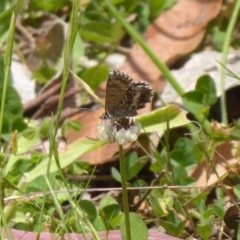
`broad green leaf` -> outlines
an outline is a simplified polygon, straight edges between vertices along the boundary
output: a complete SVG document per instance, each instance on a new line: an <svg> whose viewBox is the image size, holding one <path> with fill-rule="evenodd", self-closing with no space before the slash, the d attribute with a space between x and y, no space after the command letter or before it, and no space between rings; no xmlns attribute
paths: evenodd
<svg viewBox="0 0 240 240"><path fill-rule="evenodd" d="M206 106L210 105L214 105L216 103L218 96L217 98L217 93L215 83L213 79L210 75L202 75L198 80L195 89L198 91L202 92L204 95L204 105Z"/></svg>
<svg viewBox="0 0 240 240"><path fill-rule="evenodd" d="M212 40L214 47L217 51L222 51L223 45L225 41L226 35L227 33L218 29L219 28L215 28L214 31L212 38Z"/></svg>
<svg viewBox="0 0 240 240"><path fill-rule="evenodd" d="M47 118L44 118L40 128L40 133L42 138L46 138L49 137L49 133L52 120L50 117L45 117Z"/></svg>
<svg viewBox="0 0 240 240"><path fill-rule="evenodd" d="M206 223L210 225L212 224L212 220L214 219L214 212L212 207L210 208L208 208L202 215L201 219L201 223Z"/></svg>
<svg viewBox="0 0 240 240"><path fill-rule="evenodd" d="M101 214L105 213L104 214L103 218L104 220L105 222L106 220L107 225L111 224L111 222L120 212L120 208L119 204L111 204L107 206L105 206L105 207L101 209Z"/></svg>
<svg viewBox="0 0 240 240"><path fill-rule="evenodd" d="M121 182L121 175L119 171L114 167L111 167L111 174L114 179L119 182Z"/></svg>
<svg viewBox="0 0 240 240"><path fill-rule="evenodd" d="M98 215L96 219L93 223L93 225L96 231L102 231L107 230L107 229L101 217L99 216ZM82 227L80 230L82 231Z"/></svg>
<svg viewBox="0 0 240 240"><path fill-rule="evenodd" d="M17 115L22 116L23 111L22 108L21 100L19 95L15 89L11 86L9 86L11 85L7 86L7 94L5 106L4 111L4 115L6 115L10 120L17 116ZM4 88L0 87L0 99L2 99L2 93L3 89Z"/></svg>
<svg viewBox="0 0 240 240"><path fill-rule="evenodd" d="M186 222L184 221L182 221L178 224L173 224L173 223L168 221L160 220L160 224L167 232L168 233L172 235L172 236L181 237L183 234L184 229Z"/></svg>
<svg viewBox="0 0 240 240"><path fill-rule="evenodd" d="M63 152L59 154L59 159L61 166L61 168L63 168L74 162L74 161L82 155L95 149L105 144L106 142L102 140L96 140L84 138L74 142L73 143L68 145L67 149ZM49 160L48 156L44 161L39 164L35 169L28 173L28 180L31 181L37 177L46 174L46 171ZM55 159L53 157L52 160L50 169L50 173L55 172L58 170Z"/></svg>
<svg viewBox="0 0 240 240"><path fill-rule="evenodd" d="M69 128L75 131L80 131L81 130L83 126L82 123L78 122L80 121L68 120L67 123Z"/></svg>
<svg viewBox="0 0 240 240"><path fill-rule="evenodd" d="M202 225L198 224L196 228L196 231L203 240L207 240L211 237L212 233L212 226L208 224L204 224Z"/></svg>
<svg viewBox="0 0 240 240"><path fill-rule="evenodd" d="M94 90L98 88L100 84L108 78L109 71L109 67L106 65L99 65L87 69L81 76L82 79Z"/></svg>
<svg viewBox="0 0 240 240"><path fill-rule="evenodd" d="M0 9L5 11L2 12L1 10L0 18L0 46L1 46L3 41L4 41L7 36L7 32L9 28L11 17L14 10L16 6L16 4L15 3L10 6L8 6L8 9L2 9L2 8L4 4L2 2L1 5ZM9 3L5 4L8 5L8 4Z"/></svg>
<svg viewBox="0 0 240 240"><path fill-rule="evenodd" d="M218 218L223 220L226 213L225 208L224 210L225 204L226 203L221 204L221 206L218 206L220 205L215 204L212 206L214 214L218 217ZM218 200L220 200L219 198Z"/></svg>
<svg viewBox="0 0 240 240"><path fill-rule="evenodd" d="M19 132L21 132L27 128L27 124L25 123L25 119L21 116L17 116L13 118L12 123L11 129L12 131L13 132L17 130Z"/></svg>
<svg viewBox="0 0 240 240"><path fill-rule="evenodd" d="M174 146L174 150L175 149L181 150L186 153L194 151L193 150L193 143L191 139L185 137L181 137L183 138L178 139Z"/></svg>
<svg viewBox="0 0 240 240"><path fill-rule="evenodd" d="M126 167L126 175L127 181L128 181L134 177L139 173L149 160L149 157L144 157L138 158L138 156L134 157L136 158L129 160L131 159L126 159L126 161L127 161L125 165Z"/></svg>
<svg viewBox="0 0 240 240"><path fill-rule="evenodd" d="M67 1L63 0L50 0L44 1L32 0L28 3L30 3L29 9L34 10L38 10L43 11L41 10L50 11L56 11L60 9L64 6L66 5Z"/></svg>
<svg viewBox="0 0 240 240"><path fill-rule="evenodd" d="M42 66L44 67L39 68L33 73L33 77L37 82L41 84L46 83L56 74L56 70L47 66Z"/></svg>
<svg viewBox="0 0 240 240"><path fill-rule="evenodd" d="M240 239L240 221L238 224L237 230L236 239Z"/></svg>
<svg viewBox="0 0 240 240"><path fill-rule="evenodd" d="M105 197L100 201L99 208L102 209L107 206L113 204L117 204L118 203L114 198L110 196L107 196Z"/></svg>
<svg viewBox="0 0 240 240"><path fill-rule="evenodd" d="M162 217L166 217L168 214L168 212L166 204L163 202L161 205L160 202L157 200L158 199L152 196L150 196L149 200L151 207L152 208L155 215L161 218Z"/></svg>
<svg viewBox="0 0 240 240"><path fill-rule="evenodd" d="M80 33L81 37L85 38L86 40L91 41L97 43L112 43L118 40L116 38L113 34L113 25L109 23L104 22L92 21L91 22L81 25Z"/></svg>
<svg viewBox="0 0 240 240"><path fill-rule="evenodd" d="M79 205L81 208L87 215L90 221L95 221L95 220L97 216L97 212L96 208L93 203L87 200L81 200L79 203Z"/></svg>
<svg viewBox="0 0 240 240"><path fill-rule="evenodd" d="M71 129L77 132L79 132L82 128L83 127L82 123L81 123L78 121L70 120L66 120L62 126L61 131L62 136L67 137L68 130Z"/></svg>
<svg viewBox="0 0 240 240"><path fill-rule="evenodd" d="M197 160L196 160L194 155L190 152L187 153L181 150L173 150L170 154L171 162L172 160L174 165L178 164L183 167L186 167L191 166L197 163Z"/></svg>
<svg viewBox="0 0 240 240"><path fill-rule="evenodd" d="M186 93L182 96L183 103L186 108L195 115L200 115L205 114L208 110L208 109L204 104L204 93L203 93L200 91L194 90L196 91L190 91Z"/></svg>
<svg viewBox="0 0 240 240"><path fill-rule="evenodd" d="M81 61L81 57L84 56L85 52L84 43L80 35L81 34L77 34L75 40L72 53L73 57L72 64L73 64L73 68L72 68L74 72L78 72L79 66L79 62Z"/></svg>
<svg viewBox="0 0 240 240"><path fill-rule="evenodd" d="M148 238L148 230L145 223L143 221L136 213L130 213L129 215L130 221L130 225L131 239L134 240L147 240ZM121 219L120 225L121 235L123 240L126 240L126 231L125 220L125 216L123 215Z"/></svg>
<svg viewBox="0 0 240 240"><path fill-rule="evenodd" d="M240 139L240 129L232 129L229 135L232 140L234 140L239 141Z"/></svg>
<svg viewBox="0 0 240 240"><path fill-rule="evenodd" d="M176 127L182 126L190 123L190 122L186 117L186 113L185 113L175 105L169 105L167 106L151 112L147 114L137 117L137 121L141 122L142 130L141 132L153 132L167 129L168 125L170 129Z"/></svg>
<svg viewBox="0 0 240 240"><path fill-rule="evenodd" d="M28 152L35 146L41 142L39 134L35 131L35 129L38 123L38 121L33 121L28 125L31 127L33 127L33 132L32 130L31 138L28 139L22 136L24 135L20 134L19 133L18 140L18 151L16 155L12 154L10 156L5 169L5 175L7 175L17 161L22 158L22 154L24 154Z"/></svg>
<svg viewBox="0 0 240 240"><path fill-rule="evenodd" d="M23 131L22 136L28 140L31 140L35 138L33 137L37 137L35 136L39 134L38 133L37 129L33 128L27 128L27 129Z"/></svg>
<svg viewBox="0 0 240 240"><path fill-rule="evenodd" d="M240 184L239 184L237 185L233 188L233 190L234 192L237 197L240 198Z"/></svg>

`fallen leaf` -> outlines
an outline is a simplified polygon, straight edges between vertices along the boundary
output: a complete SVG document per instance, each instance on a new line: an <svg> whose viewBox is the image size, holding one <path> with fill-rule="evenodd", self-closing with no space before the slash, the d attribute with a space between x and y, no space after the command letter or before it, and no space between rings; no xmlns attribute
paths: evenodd
<svg viewBox="0 0 240 240"><path fill-rule="evenodd" d="M207 159L203 162L197 165L195 169L194 170L189 172L189 175L194 178L196 182L195 186L211 186L216 184L220 179L223 180L228 174L230 170L235 170L235 164L238 164L239 160L240 152L240 144L237 142L232 141L230 142L225 142L216 147L213 158L211 164L209 159Z"/></svg>
<svg viewBox="0 0 240 240"><path fill-rule="evenodd" d="M205 33L207 24L214 18L215 18L220 11L222 0L206 1L180 0L174 7L160 15L147 30L143 35L143 38L151 49L162 62L169 66L182 57L185 56L196 48L200 44ZM157 93L162 87L159 81L161 75L160 71L139 45L135 44L131 50L125 63L121 68L134 79L138 80L143 79L148 81Z"/></svg>

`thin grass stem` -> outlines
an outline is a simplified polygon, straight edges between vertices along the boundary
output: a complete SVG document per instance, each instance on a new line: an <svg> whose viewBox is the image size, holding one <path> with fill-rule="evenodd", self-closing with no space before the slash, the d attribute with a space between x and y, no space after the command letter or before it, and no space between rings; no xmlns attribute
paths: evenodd
<svg viewBox="0 0 240 240"><path fill-rule="evenodd" d="M119 144L119 153L120 169L121 179L122 189L123 203L125 219L126 233L127 240L131 240L130 224L129 209L129 204L128 199L126 175L124 160L124 154L123 145Z"/></svg>

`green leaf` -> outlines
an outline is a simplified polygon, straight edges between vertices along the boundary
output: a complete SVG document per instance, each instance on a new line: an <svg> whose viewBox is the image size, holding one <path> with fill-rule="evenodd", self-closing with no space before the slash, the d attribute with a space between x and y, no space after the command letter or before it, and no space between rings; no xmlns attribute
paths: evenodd
<svg viewBox="0 0 240 240"><path fill-rule="evenodd" d="M185 137L181 137L183 138L178 139L174 146L174 150L175 149L181 150L186 153L194 151L193 150L193 143L191 139Z"/></svg>
<svg viewBox="0 0 240 240"><path fill-rule="evenodd" d="M134 177L139 173L149 160L149 157L145 156L145 157L138 158L137 154L134 154L134 156L135 157L127 157L126 160L125 168L126 170L126 175L127 181L128 181ZM133 154L131 154L129 155L133 155Z"/></svg>
<svg viewBox="0 0 240 240"><path fill-rule="evenodd" d="M165 203L161 204L160 203L155 197L151 196L150 195L149 201L155 215L161 218L164 217L166 217L168 214L167 207Z"/></svg>
<svg viewBox="0 0 240 240"><path fill-rule="evenodd" d="M239 141L240 139L240 129L232 129L229 135L232 140L234 140Z"/></svg>
<svg viewBox="0 0 240 240"><path fill-rule="evenodd" d="M201 201L205 202L207 198L207 193L205 193L199 194L199 191L196 189L192 191L191 194L191 202L194 206L198 208L200 203L201 203Z"/></svg>
<svg viewBox="0 0 240 240"><path fill-rule="evenodd" d="M22 136L28 140L31 140L35 138L38 133L38 131L34 128L26 128L28 129L24 130L22 134L24 135Z"/></svg>
<svg viewBox="0 0 240 240"><path fill-rule="evenodd" d="M7 88L7 94L5 106L4 110L4 114L11 120L12 119L18 115L18 116L22 116L23 111L22 108L21 100L19 95L15 89L11 86L9 85ZM2 93L3 89L1 85L0 87L0 99L2 99Z"/></svg>
<svg viewBox="0 0 240 240"><path fill-rule="evenodd" d="M45 10L46 12L56 11L60 9L67 4L65 0L50 0L44 1L32 0L28 3L30 3L29 9L34 10Z"/></svg>
<svg viewBox="0 0 240 240"><path fill-rule="evenodd" d="M202 225L198 224L196 228L196 231L202 239L206 240L210 238L212 234L212 226L208 224L204 224Z"/></svg>
<svg viewBox="0 0 240 240"><path fill-rule="evenodd" d="M87 69L81 76L82 79L94 90L96 90L103 81L105 81L108 77L109 71L109 67L106 65L102 65L95 66Z"/></svg>
<svg viewBox="0 0 240 240"><path fill-rule="evenodd" d="M113 204L118 204L118 203L114 198L110 196L107 196L105 197L100 201L99 208L102 209L107 206Z"/></svg>
<svg viewBox="0 0 240 240"><path fill-rule="evenodd" d="M80 131L81 130L83 126L82 123L78 122L80 121L68 120L67 123L68 123L68 127L73 130L78 131Z"/></svg>
<svg viewBox="0 0 240 240"><path fill-rule="evenodd" d="M137 117L137 122L138 120L141 124L142 128L141 132L153 132L167 129L168 125L170 129L176 127L182 126L191 123L186 117L186 113L185 113L176 106L174 105L169 105L166 107L164 107L147 114Z"/></svg>
<svg viewBox="0 0 240 240"><path fill-rule="evenodd" d="M10 119L5 115L4 114L3 118L2 133L5 134L9 134L11 131L11 126Z"/></svg>
<svg viewBox="0 0 240 240"><path fill-rule="evenodd" d="M196 161L195 157L192 152L189 152L187 153L181 150L174 150L170 153L170 157L173 164L175 165L177 164L183 167L191 167L197 163L197 159Z"/></svg>
<svg viewBox="0 0 240 240"><path fill-rule="evenodd" d="M22 131L26 126L22 118L23 111L22 108L21 100L16 90L10 85L8 85L6 91L7 91L4 109L3 122L2 131L4 134L8 134L12 131L17 130ZM3 95L3 86L1 86L2 82L0 80L0 99L2 99ZM6 140L7 136L5 136Z"/></svg>
<svg viewBox="0 0 240 240"><path fill-rule="evenodd" d="M216 28L213 34L212 40L213 42L214 48L218 51L222 51L223 45L225 41L226 36L226 32L222 31L217 28Z"/></svg>
<svg viewBox="0 0 240 240"><path fill-rule="evenodd" d="M148 2L150 10L151 15L154 17L158 16L160 13L174 6L174 4L178 1L176 0L148 0Z"/></svg>
<svg viewBox="0 0 240 240"><path fill-rule="evenodd" d="M117 41L116 37L112 34L113 32L113 25L109 23L97 21L92 21L82 25L80 31L80 35L87 40L90 41L97 43L112 43Z"/></svg>
<svg viewBox="0 0 240 240"><path fill-rule="evenodd" d="M97 216L97 217L93 223L93 225L96 231L103 231L107 229L101 217L99 216ZM82 227L80 230L82 231Z"/></svg>
<svg viewBox="0 0 240 240"><path fill-rule="evenodd" d="M173 172L174 179L176 180L176 185L177 183L180 184L180 180L185 178L187 177L187 173L185 169L183 167L179 166L174 166L172 170Z"/></svg>
<svg viewBox="0 0 240 240"><path fill-rule="evenodd" d="M14 118L12 124L11 130L13 131L18 130L16 131L21 132L27 128L27 124L25 122L23 117L19 116L18 116Z"/></svg>
<svg viewBox="0 0 240 240"><path fill-rule="evenodd" d="M207 112L208 110L208 109L204 104L204 93L203 93L200 91L194 90L196 91L190 91L186 93L182 96L183 103L186 108L195 115L201 115Z"/></svg>
<svg viewBox="0 0 240 240"><path fill-rule="evenodd" d="M11 17L16 5L15 3L10 6L9 6L1 12L0 17L0 46L1 46L3 41L4 41L7 36L7 32L9 28ZM2 4L4 3L1 3L1 7L3 6Z"/></svg>
<svg viewBox="0 0 240 240"><path fill-rule="evenodd" d="M160 224L167 232L168 233L172 235L172 236L181 237L183 235L183 231L186 223L186 221L182 221L178 224L174 224L171 222L166 221L162 220L160 220Z"/></svg>
<svg viewBox="0 0 240 240"><path fill-rule="evenodd" d="M50 78L51 79L56 73L56 70L52 68L46 66L42 66L44 67L39 68L33 73L33 77L38 83L43 84L48 82Z"/></svg>
<svg viewBox="0 0 240 240"><path fill-rule="evenodd" d="M237 197L240 198L240 184L239 184L237 185L233 188L233 190L234 192Z"/></svg>
<svg viewBox="0 0 240 240"><path fill-rule="evenodd" d="M81 208L87 215L90 221L95 221L95 220L97 216L97 212L96 208L93 203L87 200L81 200L79 203L79 205Z"/></svg>
<svg viewBox="0 0 240 240"><path fill-rule="evenodd" d="M114 179L119 182L121 182L121 175L119 171L114 167L111 167L111 174Z"/></svg>
<svg viewBox="0 0 240 240"><path fill-rule="evenodd" d="M75 40L72 53L73 58L72 60L73 68L73 72L78 72L79 68L79 59L81 59L81 57L85 55L85 52L84 43L80 35L81 34L77 34Z"/></svg>
<svg viewBox="0 0 240 240"><path fill-rule="evenodd" d="M68 119L69 120L66 120L62 126L61 130L62 136L67 137L68 129L71 129L78 132L82 129L83 125L78 121L76 121Z"/></svg>
<svg viewBox="0 0 240 240"><path fill-rule="evenodd" d="M129 215L130 221L130 225L131 239L134 240L147 240L148 238L148 230L145 224L141 218L135 213L130 213ZM121 235L123 240L125 240L127 239L126 232L125 220L125 216L123 215L121 219L120 225Z"/></svg>
<svg viewBox="0 0 240 240"><path fill-rule="evenodd" d="M201 223L205 224L205 223L211 226L213 223L214 217L215 219L214 214L214 212L212 207L210 208L208 208L201 216Z"/></svg>
<svg viewBox="0 0 240 240"><path fill-rule="evenodd" d="M95 149L105 144L105 141L98 141L91 139L90 139L84 138L86 139L81 139L74 142L68 145L68 147L65 151L60 153L59 156L62 169L63 168L69 165L82 155ZM48 165L49 158L48 157L43 161L30 172L29 172L28 176L30 181L34 179L39 176L46 174L47 165ZM58 167L57 167L55 159L53 158L51 163L50 172L50 173L58 171Z"/></svg>
<svg viewBox="0 0 240 240"><path fill-rule="evenodd" d="M120 212L120 208L119 204L111 204L107 206L106 206L101 210L101 214L103 217L104 221L106 221L106 225L111 225L112 220L114 220L114 218L118 216Z"/></svg>
<svg viewBox="0 0 240 240"><path fill-rule="evenodd" d="M157 16L161 11L166 1L167 0L158 1L160 0L148 0L149 8L150 8L150 12L152 16Z"/></svg>
<svg viewBox="0 0 240 240"><path fill-rule="evenodd" d="M202 92L204 95L204 105L206 106L210 105L214 105L216 103L218 96L217 98L217 93L215 83L213 79L210 75L202 75L198 80L195 89L198 91Z"/></svg>
<svg viewBox="0 0 240 240"><path fill-rule="evenodd" d="M219 206L215 204L212 206L214 214L219 218L223 220L226 212L225 212L224 208L224 204L226 203L222 204L222 206Z"/></svg>
<svg viewBox="0 0 240 240"><path fill-rule="evenodd" d="M49 132L51 124L51 120L52 121L50 117L46 117L48 118L44 118L40 128L40 132L41 136L43 139L49 137Z"/></svg>
<svg viewBox="0 0 240 240"><path fill-rule="evenodd" d="M41 161L44 157L45 156L41 153L37 152L32 152L31 157L31 162L33 163L37 163Z"/></svg>

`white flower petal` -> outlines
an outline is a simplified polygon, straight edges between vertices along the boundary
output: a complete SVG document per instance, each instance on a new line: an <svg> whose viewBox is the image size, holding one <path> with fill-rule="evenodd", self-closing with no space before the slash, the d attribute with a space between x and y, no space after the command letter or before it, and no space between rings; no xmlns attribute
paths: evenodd
<svg viewBox="0 0 240 240"><path fill-rule="evenodd" d="M122 145L136 141L141 129L141 125L139 122L135 122L135 118L130 118L126 119L118 119L112 120L114 119L108 119L104 120L104 124L98 125L98 131L100 135L101 139L108 140L109 142L113 142L116 141L117 143ZM121 128L121 124L124 124L124 127Z"/></svg>

